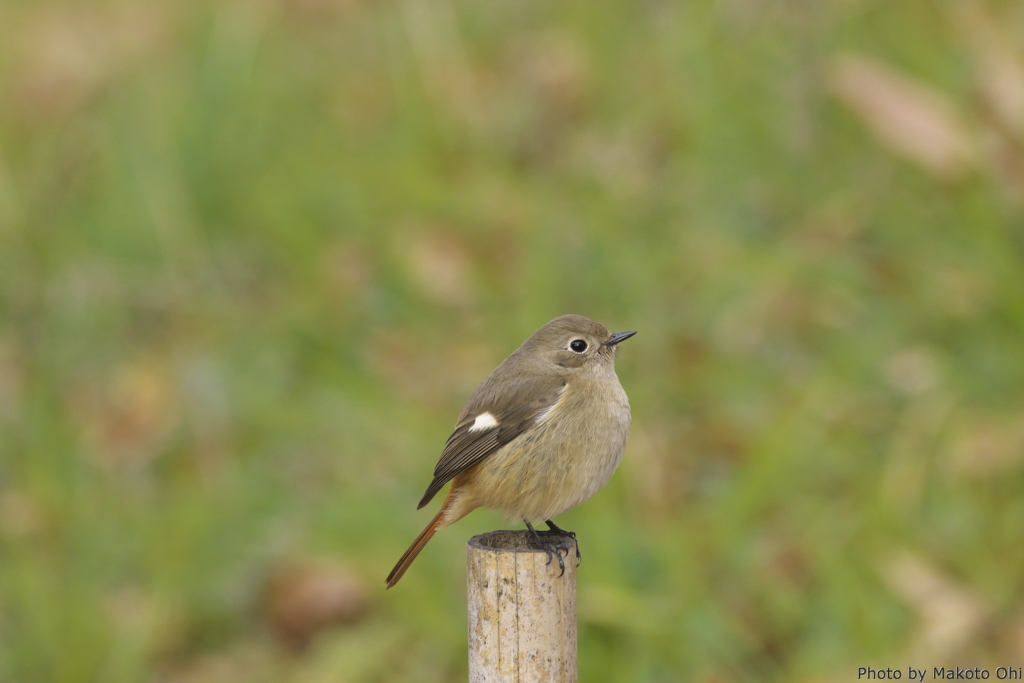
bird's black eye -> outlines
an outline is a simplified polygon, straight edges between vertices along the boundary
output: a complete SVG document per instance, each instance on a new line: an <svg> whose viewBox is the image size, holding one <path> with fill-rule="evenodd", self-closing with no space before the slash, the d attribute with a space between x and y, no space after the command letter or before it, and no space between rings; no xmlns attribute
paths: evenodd
<svg viewBox="0 0 1024 683"><path fill-rule="evenodd" d="M569 347L571 350L577 353L582 353L586 351L588 347L587 343L581 339L576 339L570 342Z"/></svg>

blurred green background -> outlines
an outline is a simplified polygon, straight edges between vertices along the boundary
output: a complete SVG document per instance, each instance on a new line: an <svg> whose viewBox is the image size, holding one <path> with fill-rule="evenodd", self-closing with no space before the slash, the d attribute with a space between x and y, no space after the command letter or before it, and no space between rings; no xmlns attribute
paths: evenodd
<svg viewBox="0 0 1024 683"><path fill-rule="evenodd" d="M283 0L63 2L4 0L0 7L0 674L3 682L465 681L464 547L469 536L508 524L482 510L436 536L397 589L384 593L383 576L437 508L414 510L461 405L488 372L541 324L570 311L637 334L619 353L618 373L633 403L634 429L618 474L598 496L557 520L579 534L585 558L579 576L581 681L855 681L857 666L1024 666L1024 4L871 0L568 0Z"/></svg>

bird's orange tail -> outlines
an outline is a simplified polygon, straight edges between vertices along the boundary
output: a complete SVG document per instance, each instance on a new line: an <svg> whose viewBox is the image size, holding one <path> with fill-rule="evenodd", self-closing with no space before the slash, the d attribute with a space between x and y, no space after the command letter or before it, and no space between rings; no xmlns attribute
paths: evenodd
<svg viewBox="0 0 1024 683"><path fill-rule="evenodd" d="M440 521L447 509L443 505L440 511L414 541L401 557L386 579L387 589L393 587L402 577L420 552L440 527Z"/></svg>
<svg viewBox="0 0 1024 683"><path fill-rule="evenodd" d="M467 487L472 485L472 481L470 477L471 469L456 476L448 493L437 514L415 540L402 556L386 579L387 589L391 588L400 580L417 556L429 541L437 530L458 521L476 507L472 502L472 498L468 500L462 495Z"/></svg>

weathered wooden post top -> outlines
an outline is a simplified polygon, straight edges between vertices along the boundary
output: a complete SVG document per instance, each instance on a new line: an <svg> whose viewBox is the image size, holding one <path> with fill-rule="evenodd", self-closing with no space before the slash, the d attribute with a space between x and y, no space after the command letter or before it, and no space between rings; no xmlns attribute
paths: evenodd
<svg viewBox="0 0 1024 683"><path fill-rule="evenodd" d="M530 532L525 531L496 531L475 536L468 542L467 555L469 662L469 683L575 683L577 679L576 542L568 536L545 536L552 549L563 554L564 572L551 554L533 544Z"/></svg>

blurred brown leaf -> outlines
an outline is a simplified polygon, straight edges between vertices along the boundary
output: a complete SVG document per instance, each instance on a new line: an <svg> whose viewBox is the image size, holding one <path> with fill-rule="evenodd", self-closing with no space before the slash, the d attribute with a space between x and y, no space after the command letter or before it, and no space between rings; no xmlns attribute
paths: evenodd
<svg viewBox="0 0 1024 683"><path fill-rule="evenodd" d="M492 96L492 131L504 140L520 161L529 164L550 164L556 161L568 141L572 140L572 128L584 114L591 89L590 59L583 45L572 35L561 31L542 30L519 33L510 41L489 83Z"/></svg>
<svg viewBox="0 0 1024 683"><path fill-rule="evenodd" d="M350 569L334 563L305 561L286 565L277 570L268 583L265 595L265 615L273 631L280 641L293 650L300 650L307 646L315 635L326 628L357 621L368 613L370 606L369 594L363 581Z"/></svg>
<svg viewBox="0 0 1024 683"><path fill-rule="evenodd" d="M459 237L451 231L426 227L407 231L400 231L396 241L396 247L405 262L406 269L417 290L436 302L451 305L461 305L469 302L474 298L475 290L474 274L475 268L471 256Z"/></svg>
<svg viewBox="0 0 1024 683"><path fill-rule="evenodd" d="M955 432L948 455L948 463L951 474L978 477L998 476L1024 464L1024 410L1016 413L997 415L970 415L962 418Z"/></svg>
<svg viewBox="0 0 1024 683"><path fill-rule="evenodd" d="M827 73L827 84L833 95L856 113L881 143L897 154L916 163L932 175L945 179L957 178L976 166L976 151L953 105L947 97L937 90L909 78L880 62L866 57L847 55L834 59Z"/></svg>
<svg viewBox="0 0 1024 683"><path fill-rule="evenodd" d="M369 366L377 377L384 381L403 399L423 401L436 406L439 400L452 400L461 404L501 359L492 350L469 339L461 340L454 334L440 346L428 345L401 330L380 328L367 332L363 354Z"/></svg>
<svg viewBox="0 0 1024 683"><path fill-rule="evenodd" d="M323 285L328 299L340 307L347 305L352 299L369 288L373 284L374 268L372 256L364 243L346 239L337 242L327 249L321 263L321 273Z"/></svg>
<svg viewBox="0 0 1024 683"><path fill-rule="evenodd" d="M265 642L253 639L233 642L228 648L208 653L181 662L173 661L164 664L160 671L152 679L153 683L267 683L288 680L287 675L288 670L284 658Z"/></svg>
<svg viewBox="0 0 1024 683"><path fill-rule="evenodd" d="M1010 624L1001 637L1003 652L1007 655L1018 655L1024 651L1024 608L1020 608Z"/></svg>
<svg viewBox="0 0 1024 683"><path fill-rule="evenodd" d="M574 138L573 162L581 175L592 177L605 185L616 197L622 198L639 195L651 185L655 170L655 159L650 142L635 135L611 133L587 129Z"/></svg>
<svg viewBox="0 0 1024 683"><path fill-rule="evenodd" d="M44 529L48 524L47 515L35 497L24 491L16 489L9 489L0 494L0 533L10 538L22 538L34 535Z"/></svg>
<svg viewBox="0 0 1024 683"><path fill-rule="evenodd" d="M1009 197L1019 205L1024 201L1024 62L1011 45L1011 39L1004 27L979 3L955 3L951 12L951 24L962 36L973 57L975 89L980 108L986 152L996 177Z"/></svg>
<svg viewBox="0 0 1024 683"><path fill-rule="evenodd" d="M999 127L1016 135L1024 140L1024 64L994 20L979 3L957 4L953 14L955 27L962 30L974 58L978 95L986 111L992 116Z"/></svg>
<svg viewBox="0 0 1024 683"><path fill-rule="evenodd" d="M177 420L176 400L170 370L160 358L148 357L127 362L115 371L114 376L101 383L94 381L87 385L77 387L69 396L69 410L78 423L84 443L93 462L104 468L112 468L133 462L147 462L156 455L163 441L170 433Z"/></svg>
<svg viewBox="0 0 1024 683"><path fill-rule="evenodd" d="M938 663L947 661L965 648L980 632L986 621L987 611L980 599L971 589L958 583L921 558L904 550L890 558L882 568L883 575L890 588L918 613L920 622L911 644L910 657L921 661L932 660Z"/></svg>
<svg viewBox="0 0 1024 683"><path fill-rule="evenodd" d="M910 347L896 352L886 359L883 368L883 375L890 386L904 395L913 396L928 392L939 384L941 377L938 361L933 351L925 347Z"/></svg>
<svg viewBox="0 0 1024 683"><path fill-rule="evenodd" d="M545 114L544 118L559 122L574 118L580 112L590 88L590 71L589 60L581 45L568 34L553 32L541 32L529 34L514 44L510 54L514 72L513 80L540 105Z"/></svg>
<svg viewBox="0 0 1024 683"><path fill-rule="evenodd" d="M21 39L18 103L30 116L57 114L74 109L91 96L121 67L128 65L166 42L171 29L171 20L164 7L157 3L134 3L120 6L117 10L85 4L45 5L30 15L26 25L20 31Z"/></svg>
<svg viewBox="0 0 1024 683"><path fill-rule="evenodd" d="M798 541L796 530L780 521L766 523L764 529L751 539L749 554L752 562L756 563L758 575L775 586L775 590L788 586L799 588L806 585L811 573L811 563L805 550Z"/></svg>
<svg viewBox="0 0 1024 683"><path fill-rule="evenodd" d="M863 209L854 205L855 199L842 195L833 197L822 203L812 207L809 212L794 228L794 236L799 243L809 248L812 257L817 259L832 257L846 252L851 241L859 235L864 229Z"/></svg>

